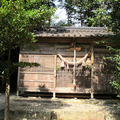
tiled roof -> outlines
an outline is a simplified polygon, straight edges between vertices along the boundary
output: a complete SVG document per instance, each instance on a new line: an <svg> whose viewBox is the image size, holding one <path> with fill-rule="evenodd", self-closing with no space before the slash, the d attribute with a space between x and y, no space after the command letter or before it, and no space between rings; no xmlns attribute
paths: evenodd
<svg viewBox="0 0 120 120"><path fill-rule="evenodd" d="M34 30L34 35L36 35L36 37L105 37L109 35L113 35L114 34L110 31L106 31L108 30L104 27L41 27L40 29Z"/></svg>

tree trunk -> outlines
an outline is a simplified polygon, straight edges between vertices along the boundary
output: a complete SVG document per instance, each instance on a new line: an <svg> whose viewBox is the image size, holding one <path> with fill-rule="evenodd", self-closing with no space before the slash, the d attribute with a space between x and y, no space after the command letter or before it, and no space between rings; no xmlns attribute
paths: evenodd
<svg viewBox="0 0 120 120"><path fill-rule="evenodd" d="M6 79L7 77L6 82L5 97L5 113L4 120L9 120L9 102L10 88L10 69L11 65L10 61L11 51L10 42L9 40L8 47L8 62L7 67L8 73L7 71L7 76Z"/></svg>
<svg viewBox="0 0 120 120"><path fill-rule="evenodd" d="M10 87L10 79L9 77L6 81L6 85L5 94L5 113L4 120L9 120L9 101Z"/></svg>

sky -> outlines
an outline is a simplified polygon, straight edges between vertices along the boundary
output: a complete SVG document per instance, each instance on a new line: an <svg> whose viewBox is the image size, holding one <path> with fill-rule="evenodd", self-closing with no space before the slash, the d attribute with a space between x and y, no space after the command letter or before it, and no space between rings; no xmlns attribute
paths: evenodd
<svg viewBox="0 0 120 120"><path fill-rule="evenodd" d="M60 6L56 11L54 16L57 16L58 18L59 19L54 19L52 20L56 23L60 21L61 20L67 20L67 17L66 12L64 8L60 8ZM54 2L56 6L60 5L60 2L56 1Z"/></svg>
<svg viewBox="0 0 120 120"><path fill-rule="evenodd" d="M61 20L68 22L67 21L67 17L66 10L63 8L58 8L55 13L55 17L56 16L59 18L57 19L53 19L53 22L57 23L58 22ZM56 1L55 2L54 1L55 5L60 5L60 2ZM82 26L80 24L76 24L74 25L75 27Z"/></svg>
<svg viewBox="0 0 120 120"><path fill-rule="evenodd" d="M59 17L59 19L52 20L56 22L54 23L60 22L58 21L62 20L67 22L67 18L66 11L65 9L60 9L60 8L56 11L55 16ZM82 26L80 25L82 24L76 24L73 26L78 27Z"/></svg>
<svg viewBox="0 0 120 120"><path fill-rule="evenodd" d="M67 20L67 17L65 9L62 9L58 8L55 14L55 15L59 17L59 19L56 19L56 22L59 22L61 20Z"/></svg>

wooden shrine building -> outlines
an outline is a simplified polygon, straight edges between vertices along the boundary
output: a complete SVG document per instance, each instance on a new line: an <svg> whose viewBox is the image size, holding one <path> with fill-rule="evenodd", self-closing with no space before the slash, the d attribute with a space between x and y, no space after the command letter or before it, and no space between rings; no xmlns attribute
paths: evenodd
<svg viewBox="0 0 120 120"><path fill-rule="evenodd" d="M32 45L35 46L35 50L30 50L28 46L26 45L20 48L19 61L28 62L36 62L40 64L42 66L38 67L32 67L20 68L18 69L17 92L23 91L36 92L51 92L53 93L53 97L55 97L55 93L76 93L91 94L91 98L93 98L95 93L96 94L115 94L114 90L110 84L109 85L109 80L113 78L113 74L112 72L113 66L112 66L110 61L106 60L103 60L103 56L108 56L109 52L104 46L95 44L94 41L98 41L106 39L108 35L113 35L113 33L109 31L109 32L105 29L107 28L99 27L77 27L79 28L73 27L44 27L37 30L34 30L34 34L36 35L37 42Z"/></svg>

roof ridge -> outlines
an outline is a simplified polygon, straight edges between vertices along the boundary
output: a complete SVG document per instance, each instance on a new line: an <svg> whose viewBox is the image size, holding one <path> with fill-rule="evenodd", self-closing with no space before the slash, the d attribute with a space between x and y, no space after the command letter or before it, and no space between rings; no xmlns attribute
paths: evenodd
<svg viewBox="0 0 120 120"><path fill-rule="evenodd" d="M105 27L81 27L67 26L50 26L48 27L46 26L41 28L49 28L62 29L72 29L85 30L107 30L107 28Z"/></svg>
<svg viewBox="0 0 120 120"><path fill-rule="evenodd" d="M39 28L35 30L33 30L34 34L38 37L40 36L41 37L105 37L111 35L113 35L113 33L109 31L106 31L108 30L104 27L81 27L65 26L61 26L57 27L55 26L51 26L49 27L45 26L40 28Z"/></svg>

